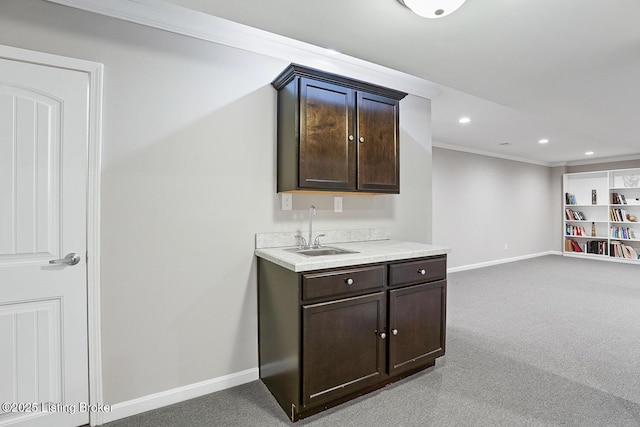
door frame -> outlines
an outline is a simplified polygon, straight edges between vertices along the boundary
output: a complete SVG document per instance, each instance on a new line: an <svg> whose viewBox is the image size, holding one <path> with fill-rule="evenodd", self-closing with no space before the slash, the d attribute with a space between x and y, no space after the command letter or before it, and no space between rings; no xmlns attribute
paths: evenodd
<svg viewBox="0 0 640 427"><path fill-rule="evenodd" d="M103 64L94 62L12 47L0 44L0 58L65 69L86 73L89 81L88 117L87 198L87 276L86 280L87 292L87 320L88 336L87 336L89 364L88 380L89 386L89 405L103 404L102 369L100 320L100 186L102 127ZM102 424L102 412L90 412L90 422L91 426Z"/></svg>

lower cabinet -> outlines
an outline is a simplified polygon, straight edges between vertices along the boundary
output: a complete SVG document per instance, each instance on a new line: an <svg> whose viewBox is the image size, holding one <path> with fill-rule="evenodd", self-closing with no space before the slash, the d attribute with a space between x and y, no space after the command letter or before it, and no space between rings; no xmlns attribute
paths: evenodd
<svg viewBox="0 0 640 427"><path fill-rule="evenodd" d="M303 406L308 407L343 396L380 381L385 373L385 352L384 341L379 338L378 331L384 330L385 324L386 300L383 292L378 292L373 294L302 306L302 382Z"/></svg>
<svg viewBox="0 0 640 427"><path fill-rule="evenodd" d="M260 377L290 418L295 421L373 390L435 364L435 359L445 353L446 276L446 255L415 260L299 273L293 272L263 259L258 260L259 345Z"/></svg>
<svg viewBox="0 0 640 427"><path fill-rule="evenodd" d="M436 282L412 286L389 291L389 374L392 375L413 369L444 354L445 342L445 324L446 282L442 280Z"/></svg>

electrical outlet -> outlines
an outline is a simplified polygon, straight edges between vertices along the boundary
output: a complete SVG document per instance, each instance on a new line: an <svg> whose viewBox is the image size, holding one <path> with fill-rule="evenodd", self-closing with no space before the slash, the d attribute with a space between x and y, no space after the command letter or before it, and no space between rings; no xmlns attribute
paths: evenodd
<svg viewBox="0 0 640 427"><path fill-rule="evenodd" d="M340 196L334 196L334 212L342 212L343 210L343 198Z"/></svg>
<svg viewBox="0 0 640 427"><path fill-rule="evenodd" d="M288 210L292 210L292 194L290 193L282 193L281 196L282 197L281 202L281 208L283 211Z"/></svg>

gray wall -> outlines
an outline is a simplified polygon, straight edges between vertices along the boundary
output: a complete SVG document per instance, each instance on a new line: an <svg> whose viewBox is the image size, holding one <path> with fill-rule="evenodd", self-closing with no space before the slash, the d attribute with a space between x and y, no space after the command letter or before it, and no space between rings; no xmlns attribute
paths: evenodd
<svg viewBox="0 0 640 427"><path fill-rule="evenodd" d="M524 163L433 147L433 243L449 246L454 249L449 257L449 268L488 262L546 252L560 247L555 242L551 224L557 222L553 200L554 189L551 168ZM503 249L506 242L508 249Z"/></svg>
<svg viewBox="0 0 640 427"><path fill-rule="evenodd" d="M103 366L105 404L112 404L257 367L256 273L253 253L254 233L306 229L306 210L312 202L319 208L316 230L390 227L394 238L430 243L431 239L431 155L430 101L410 95L401 102L401 196L344 196L344 213L332 213L332 196L294 195L294 211L282 212L275 188L275 137L276 95L269 83L289 62L274 59L37 0L3 0L0 4L0 44L100 62L105 64L102 185L102 264L101 293Z"/></svg>

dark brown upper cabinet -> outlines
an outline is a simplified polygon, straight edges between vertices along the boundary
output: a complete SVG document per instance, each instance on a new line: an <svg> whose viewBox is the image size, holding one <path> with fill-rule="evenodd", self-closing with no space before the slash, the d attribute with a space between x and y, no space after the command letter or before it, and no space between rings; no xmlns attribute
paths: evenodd
<svg viewBox="0 0 640 427"><path fill-rule="evenodd" d="M399 193L399 101L405 97L405 93L313 69L292 64L271 83L278 91L277 148L277 191L323 191L342 192Z"/></svg>

